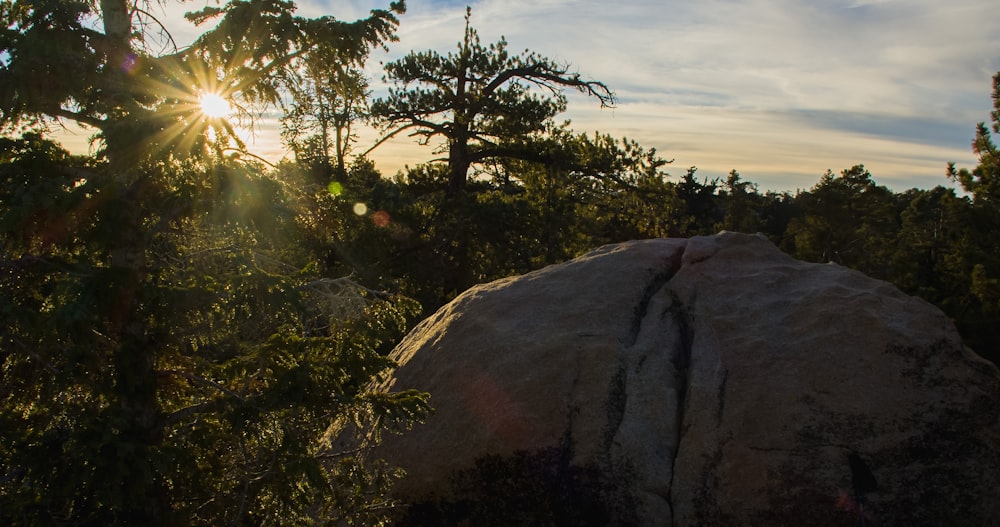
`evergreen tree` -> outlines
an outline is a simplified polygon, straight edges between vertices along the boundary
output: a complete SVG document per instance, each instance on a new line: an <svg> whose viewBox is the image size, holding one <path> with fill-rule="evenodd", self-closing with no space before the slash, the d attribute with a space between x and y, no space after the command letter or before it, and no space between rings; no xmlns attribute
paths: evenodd
<svg viewBox="0 0 1000 527"><path fill-rule="evenodd" d="M312 174L311 180L324 186L334 180L342 183L348 172L348 157L358 136L354 125L367 118L368 84L363 72L358 68L345 68L338 58L318 54L309 57L305 62L302 73L290 89L291 102L282 118L282 137L286 145L290 147L298 163Z"/></svg>
<svg viewBox="0 0 1000 527"><path fill-rule="evenodd" d="M471 9L467 9L464 39L459 43L457 52L443 56L435 51L415 52L385 66L388 79L401 86L390 90L388 97L373 102L372 113L383 122L387 132L386 139L407 130L426 144L437 138L444 140L448 163L447 188L451 195L466 189L471 166L490 159L513 158L544 161L526 140L534 135L545 132L553 117L565 110L566 100L561 90L568 87L598 98L603 107L614 103L614 95L603 83L584 79L577 73L571 73L568 67L528 51L515 55L509 54L505 38L484 47L470 22Z"/></svg>
<svg viewBox="0 0 1000 527"><path fill-rule="evenodd" d="M993 84L992 97L994 109L991 113L991 123L988 128L985 122L980 122L976 128L976 135L971 148L978 158L979 163L973 170L956 168L954 163L949 163L948 170L949 177L959 183L965 191L971 193L977 202L1000 202L1000 151L994 143L990 130L994 133L1000 133L1000 71L993 78Z"/></svg>
<svg viewBox="0 0 1000 527"><path fill-rule="evenodd" d="M231 126L198 110L198 91L215 91L247 101L272 102L298 60L318 49L339 49L348 62L391 35L396 23L393 11L379 11L357 23L295 17L291 2L233 2L192 15L194 20L222 19L189 48L161 55L149 53L151 16L122 0L95 2L4 2L0 7L5 29L0 40L0 124L7 130L66 118L97 129L102 148L99 158L74 158L37 134L3 138L0 159L0 308L6 323L0 335L0 435L0 512L3 522L18 525L302 524L312 520L368 523L391 471L363 469L349 452L367 438L350 439L355 427L367 434L400 429L427 410L422 394L374 394L368 389L392 365L381 355L405 327L412 304L361 288L346 280L324 278L294 242L299 236L280 185L253 166L220 156L231 143Z"/></svg>
<svg viewBox="0 0 1000 527"><path fill-rule="evenodd" d="M699 182L696 177L697 167L691 166L676 186L678 199L681 206L678 210L671 235L685 237L714 234L715 227L720 221L722 208L716 193L718 189L718 179L709 180L705 177Z"/></svg>
<svg viewBox="0 0 1000 527"><path fill-rule="evenodd" d="M828 170L810 191L799 195L796 199L803 209L803 215L791 221L786 234L786 240L794 244L793 254L803 260L824 262L831 261L854 268L878 278L889 279L890 271L885 264L891 260L891 250L898 228L897 214L890 189L876 184L863 165L857 165L836 176Z"/></svg>
<svg viewBox="0 0 1000 527"><path fill-rule="evenodd" d="M731 170L718 196L725 206L725 213L722 221L717 230L723 230L750 233L754 233L760 230L760 220L757 201L759 197L756 184L741 180L740 175L736 170Z"/></svg>
<svg viewBox="0 0 1000 527"><path fill-rule="evenodd" d="M994 106L989 127L985 122L978 123L972 149L978 159L976 168L957 170L952 162L948 167L948 176L960 184L964 190L972 195L972 202L967 220L969 226L973 231L974 240L966 253L971 281L969 292L972 296L966 304L967 310L959 320L960 327L965 325L965 334L974 340L973 348L997 361L1000 357L1000 341L996 337L996 329L1000 324L1000 242L995 235L1000 227L1000 151L994 141L990 131L1000 134L1000 71L993 77L992 96Z"/></svg>

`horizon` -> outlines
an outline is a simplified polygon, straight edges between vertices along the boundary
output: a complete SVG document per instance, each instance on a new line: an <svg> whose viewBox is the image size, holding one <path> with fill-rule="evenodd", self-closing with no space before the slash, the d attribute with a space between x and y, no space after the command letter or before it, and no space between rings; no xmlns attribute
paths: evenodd
<svg viewBox="0 0 1000 527"><path fill-rule="evenodd" d="M451 52L462 37L466 4L472 6L472 22L485 45L505 36L512 52L525 49L567 64L587 78L605 82L619 98L614 108L600 109L598 102L568 91L568 110L556 120L570 119L575 133L605 133L634 140L675 162L663 168L676 179L696 165L699 178L723 178L733 169L765 191L790 191L810 189L828 169L835 173L863 163L877 183L898 191L956 185L944 176L948 162L971 168L977 161L970 148L977 123L989 119L991 77L1000 70L1000 20L986 0L959 0L945 5L923 0L839 0L808 6L791 0L708 1L699 3L635 1L607 10L607 5L593 0L576 1L571 8L560 0L456 2L452 0L410 1L398 27L399 42L388 43L389 51L374 50L367 67L374 99L387 93L380 66L413 51ZM438 156L405 135L387 142L369 155L385 177ZM387 7L388 1L303 0L297 4L301 16L331 15L344 21L365 17L370 9ZM274 163L287 153L278 138L279 125L272 112L247 142L250 152ZM164 6L165 23L179 42L190 42L201 31L179 17L199 4ZM74 153L86 153L88 133L53 135ZM377 140L377 132L365 127L355 150L360 153Z"/></svg>

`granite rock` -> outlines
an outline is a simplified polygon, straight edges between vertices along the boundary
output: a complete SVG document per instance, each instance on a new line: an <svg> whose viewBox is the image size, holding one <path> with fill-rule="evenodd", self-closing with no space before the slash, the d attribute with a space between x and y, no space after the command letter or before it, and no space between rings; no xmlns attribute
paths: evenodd
<svg viewBox="0 0 1000 527"><path fill-rule="evenodd" d="M711 525L858 525L862 517L867 525L989 525L1000 517L1000 379L997 368L964 347L951 321L940 310L885 283L837 265L798 262L758 236L722 232L716 236L637 241L603 247L572 261L472 288L417 326L392 354L400 366L386 387L430 391L434 415L408 433L388 438L371 453L407 470L393 492L406 504L398 524Z"/></svg>

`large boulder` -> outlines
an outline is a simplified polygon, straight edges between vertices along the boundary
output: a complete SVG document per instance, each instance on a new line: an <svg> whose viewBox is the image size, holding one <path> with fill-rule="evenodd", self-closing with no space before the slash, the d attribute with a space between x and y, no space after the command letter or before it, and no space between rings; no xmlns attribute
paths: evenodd
<svg viewBox="0 0 1000 527"><path fill-rule="evenodd" d="M401 364L389 386L430 391L435 414L405 435L388 438L373 454L408 471L394 491L406 504L400 525L859 525L1000 525L1000 376L996 367L964 347L951 321L938 309L887 284L834 264L803 263L786 255L760 236L723 233L709 237L638 241L603 247L573 261L470 289L414 329L392 356Z"/></svg>

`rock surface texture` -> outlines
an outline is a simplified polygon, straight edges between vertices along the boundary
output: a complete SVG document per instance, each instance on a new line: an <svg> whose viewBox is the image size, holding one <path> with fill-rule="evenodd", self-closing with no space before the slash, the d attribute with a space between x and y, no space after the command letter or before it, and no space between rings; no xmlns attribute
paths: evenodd
<svg viewBox="0 0 1000 527"><path fill-rule="evenodd" d="M399 525L646 525L650 526L749 525L1000 525L1000 376L995 366L964 348L951 322L938 309L887 284L833 264L807 264L787 256L762 237L723 233L708 237L638 241L603 247L573 261L470 289L415 328L393 353L401 365L390 383L394 389L414 388L431 392L435 415L406 435L387 438L374 454L408 471L395 492L408 506Z"/></svg>

